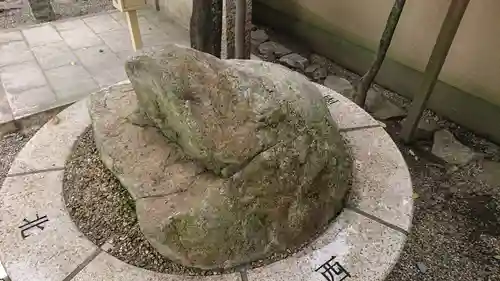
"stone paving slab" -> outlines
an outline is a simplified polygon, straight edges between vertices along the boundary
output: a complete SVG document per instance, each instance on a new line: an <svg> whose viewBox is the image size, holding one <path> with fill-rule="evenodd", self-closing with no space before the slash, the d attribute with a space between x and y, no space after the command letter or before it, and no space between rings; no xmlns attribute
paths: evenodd
<svg viewBox="0 0 500 281"><path fill-rule="evenodd" d="M240 274L238 273L214 276L188 276L165 274L150 271L127 264L104 252L100 254L91 262L78 274L71 280L76 281L101 280L112 281L192 281L240 281Z"/></svg>
<svg viewBox="0 0 500 281"><path fill-rule="evenodd" d="M72 28L65 28L64 30L60 30L60 34L71 49L78 49L103 44L99 37L85 24L83 20L77 20Z"/></svg>
<svg viewBox="0 0 500 281"><path fill-rule="evenodd" d="M107 87L125 79L124 61L134 54L124 15L116 10L105 13L53 22L0 32L0 124L2 124L79 100L100 88ZM156 11L143 10L139 12L139 22L145 50L169 43L190 44L188 31L171 22L159 19Z"/></svg>
<svg viewBox="0 0 500 281"><path fill-rule="evenodd" d="M77 58L74 54L70 49L66 43L61 41L61 42L50 43L45 45L35 47L31 49L42 69L48 70L73 63L77 61Z"/></svg>
<svg viewBox="0 0 500 281"><path fill-rule="evenodd" d="M63 169L67 157L73 147L65 145L68 143L73 143L80 135L90 123L90 118L87 109L86 101L82 102L76 103L58 115L57 119L51 121L45 124L40 130L25 146L13 162L8 173L9 176L43 170L58 169Z"/></svg>
<svg viewBox="0 0 500 281"><path fill-rule="evenodd" d="M101 87L109 86L127 79L124 67L124 62L114 53L111 50L108 46L104 44L75 51L76 54L80 62Z"/></svg>
<svg viewBox="0 0 500 281"><path fill-rule="evenodd" d="M29 61L24 63L11 65L1 68L0 69L0 78L7 95L7 96L19 93L30 89L39 87L47 85L47 82L43 73L37 63L33 61Z"/></svg>
<svg viewBox="0 0 500 281"><path fill-rule="evenodd" d="M124 27L108 14L101 14L103 15L99 15L85 18L82 20L91 28L93 32L97 34L100 33L117 29L121 29Z"/></svg>
<svg viewBox="0 0 500 281"><path fill-rule="evenodd" d="M157 29L154 24L150 23L146 18L142 17L139 18L139 23L141 27L141 34L145 34L144 35L152 33ZM117 14L121 16L122 16L122 20L118 20L119 22L122 26L127 27L127 23L125 19L124 20L124 15L120 13L115 13ZM166 30L164 30L169 36L170 37L173 35Z"/></svg>
<svg viewBox="0 0 500 281"><path fill-rule="evenodd" d="M34 58L26 42L24 41L11 41L13 42L8 42L4 44L0 45L0 67L1 67L18 63L22 63L28 61L34 61Z"/></svg>
<svg viewBox="0 0 500 281"><path fill-rule="evenodd" d="M53 27L52 25L48 24L43 24L43 25L25 29L22 32L26 40L31 47L62 41L61 37L58 33Z"/></svg>
<svg viewBox="0 0 500 281"><path fill-rule="evenodd" d="M68 65L49 70L45 72L48 80L54 91L59 99L68 103L76 101L80 99L86 95L95 91L98 89L98 85L93 78L83 66L79 65Z"/></svg>
<svg viewBox="0 0 500 281"><path fill-rule="evenodd" d="M124 51L132 51L133 49L132 45L130 45L130 39L126 36L128 36L128 31L124 29L120 29L122 30L115 30L106 32L99 34L99 36L104 42L113 52L118 53Z"/></svg>
<svg viewBox="0 0 500 281"><path fill-rule="evenodd" d="M376 127L380 126L379 122L372 117L365 111L353 103L348 99L342 95L338 93L333 91L329 88L319 84L316 85L323 95L328 106L330 112L337 125L340 130L349 130L364 127Z"/></svg>
<svg viewBox="0 0 500 281"><path fill-rule="evenodd" d="M81 18L75 18L71 20L57 21L51 23L60 33L68 31L71 31L81 29L88 29L88 25L87 27L84 22Z"/></svg>
<svg viewBox="0 0 500 281"><path fill-rule="evenodd" d="M307 248L291 257L261 268L252 269L248 271L248 281L307 281L342 280L356 281L382 280L390 271L395 264L406 239L405 235L397 231L361 215L350 210L344 210L335 220L320 238L315 241ZM320 267L332 258L330 264L339 274L327 273L323 276L324 269ZM325 279L328 275L332 279Z"/></svg>
<svg viewBox="0 0 500 281"><path fill-rule="evenodd" d="M405 161L396 145L383 128L367 128L369 129L351 131L342 133L355 160L354 169L353 186L359 187L350 192L347 204L391 224L401 228L404 231L409 231L411 224L413 211L412 184L410 175Z"/></svg>
<svg viewBox="0 0 500 281"><path fill-rule="evenodd" d="M8 97L9 102L12 107L11 111L14 118L17 119L22 118L29 115L33 112L41 112L50 109L57 101L56 95L53 91L48 85L45 85L40 87L29 89L25 91L15 94L10 94Z"/></svg>
<svg viewBox="0 0 500 281"><path fill-rule="evenodd" d="M64 203L61 197L63 171L54 171L6 178L0 193L0 234L2 238L0 242L0 256L10 277L14 281L32 281L36 280L55 281L61 281L89 256L95 251L97 247L81 235L66 211Z"/></svg>
<svg viewBox="0 0 500 281"><path fill-rule="evenodd" d="M20 31L10 31L8 32L4 32L0 33L0 44L2 44L15 41L23 41L24 39Z"/></svg>

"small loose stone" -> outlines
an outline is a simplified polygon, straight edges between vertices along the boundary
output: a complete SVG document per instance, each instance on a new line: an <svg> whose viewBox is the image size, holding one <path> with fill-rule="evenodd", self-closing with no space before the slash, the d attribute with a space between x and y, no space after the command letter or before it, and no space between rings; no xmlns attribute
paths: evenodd
<svg viewBox="0 0 500 281"><path fill-rule="evenodd" d="M292 68L297 69L304 71L307 66L309 62L308 59L296 53L292 53L287 55L280 58L279 62L287 66Z"/></svg>
<svg viewBox="0 0 500 281"><path fill-rule="evenodd" d="M324 85L329 88L349 98L348 94L352 92L353 88L350 82L347 80L343 78L333 75L329 75L331 76L327 76L324 82Z"/></svg>
<svg viewBox="0 0 500 281"><path fill-rule="evenodd" d="M418 262L417 265L418 270L422 273L424 274L426 273L428 269L426 265L424 263L420 262Z"/></svg>
<svg viewBox="0 0 500 281"><path fill-rule="evenodd" d="M321 80L326 78L328 74L326 68L322 67L321 66L317 64L314 64L309 66L305 69L305 73L314 80L317 81Z"/></svg>
<svg viewBox="0 0 500 281"><path fill-rule="evenodd" d="M259 48L259 53L265 55L269 55L271 54L276 56L279 57L289 54L293 51L276 42L271 41L267 41L259 45L258 50Z"/></svg>
<svg viewBox="0 0 500 281"><path fill-rule="evenodd" d="M257 46L263 43L269 39L269 37L265 31L261 29L250 32L252 33L251 34L251 44Z"/></svg>

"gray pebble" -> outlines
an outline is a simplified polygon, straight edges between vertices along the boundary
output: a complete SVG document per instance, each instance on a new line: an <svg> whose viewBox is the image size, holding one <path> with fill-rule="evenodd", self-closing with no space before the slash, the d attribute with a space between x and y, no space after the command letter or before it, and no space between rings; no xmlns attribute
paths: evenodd
<svg viewBox="0 0 500 281"><path fill-rule="evenodd" d="M426 273L428 269L426 265L424 263L420 262L419 262L415 265L417 265L417 269L422 273L424 274Z"/></svg>

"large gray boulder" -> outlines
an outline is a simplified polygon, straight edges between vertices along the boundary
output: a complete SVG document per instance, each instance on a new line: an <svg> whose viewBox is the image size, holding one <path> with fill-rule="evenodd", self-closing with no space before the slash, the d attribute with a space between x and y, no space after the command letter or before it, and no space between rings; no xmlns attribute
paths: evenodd
<svg viewBox="0 0 500 281"><path fill-rule="evenodd" d="M150 242L160 253L182 264L206 269L231 267L266 257L275 252L301 245L324 227L343 208L343 200L350 186L351 162L341 137L316 86L301 75L274 64L254 61L220 60L210 55L175 45L169 45L164 50L133 58L125 66L135 92L118 89L92 96L91 111L97 145L104 162L117 176L131 194L143 194L135 197L137 214L142 231ZM144 166L138 170L151 172L137 174L127 166L138 166L137 162ZM144 140L156 149L141 148L137 143ZM157 164L146 157L162 157L166 159ZM162 182L142 178L164 179L166 174L176 175ZM134 152L126 152L126 147L134 147ZM144 186L143 181L155 188ZM113 145L113 140L117 140L121 143ZM142 160L136 155L145 155ZM148 193L139 191L154 190Z"/></svg>

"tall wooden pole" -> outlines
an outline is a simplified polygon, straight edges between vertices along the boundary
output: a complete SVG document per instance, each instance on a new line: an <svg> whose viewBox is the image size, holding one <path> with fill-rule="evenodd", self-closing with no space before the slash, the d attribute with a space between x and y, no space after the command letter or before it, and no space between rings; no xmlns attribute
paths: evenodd
<svg viewBox="0 0 500 281"><path fill-rule="evenodd" d="M426 67L422 84L419 92L415 95L409 111L408 117L403 125L401 135L404 142L411 142L417 128L420 119L437 81L438 76L441 71L464 14L470 1L471 0L452 0L442 26L433 50Z"/></svg>

